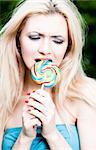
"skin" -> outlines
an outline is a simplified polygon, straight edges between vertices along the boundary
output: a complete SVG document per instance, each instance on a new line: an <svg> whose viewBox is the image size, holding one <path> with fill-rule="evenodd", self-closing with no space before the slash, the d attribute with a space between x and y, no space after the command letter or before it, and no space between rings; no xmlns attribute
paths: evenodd
<svg viewBox="0 0 96 150"><path fill-rule="evenodd" d="M63 58L64 54L66 51L68 44L68 37L67 26L66 21L63 16L62 16L58 14L56 15L45 15L47 16L41 15L34 15L28 19L27 23L25 25L21 34L20 39L21 46L23 59L25 63L29 70L32 66L34 61L34 59L38 58L45 59L49 58L58 66L59 66ZM58 26L61 26L59 29ZM56 24L58 25L55 25Z"/></svg>
<svg viewBox="0 0 96 150"><path fill-rule="evenodd" d="M56 129L56 124L64 124L56 110L56 108L53 102L54 100L53 94L51 90L51 89L40 90L41 86L42 85L37 85L32 79L30 75L30 72L31 68L35 62L35 59L52 59L53 63L59 66L63 59L63 57L67 49L68 43L68 31L66 21L60 14L55 14L53 15L46 15L48 16L40 15L35 15L29 18L26 23L21 33L20 37L20 41L21 51L24 62L26 66L26 74L25 78L23 96L26 97L27 103L24 103L24 100L20 101L20 102L17 106L14 112L7 123L6 128L8 128L16 126L22 126L22 131L15 144L13 148L13 150L18 149L24 149L26 146L26 150L29 149L30 145L35 137L36 135L36 127L42 125L42 135L46 138L48 143L50 146L51 150L53 149L57 150L61 148L61 144L63 149L64 147L68 150L72 150L70 146L69 146L67 142ZM70 124L75 124L76 120L77 121L77 125L80 138L80 142L81 150L95 150L96 148L96 143L95 139L96 135L96 110L89 106L89 105L82 101L74 101L64 100L66 107L67 105L68 112L66 112L66 114L69 120ZM26 90L27 91L31 93L25 96L25 95ZM35 89L35 93L31 91ZM59 44L57 43L60 42Z"/></svg>
<svg viewBox="0 0 96 150"><path fill-rule="evenodd" d="M34 82L31 78L30 73L31 68L33 65L36 59L51 59L53 63L59 66L62 61L64 55L66 51L68 44L68 38L67 25L66 21L63 16L62 16L58 14L53 14L55 15L46 15L48 16L40 15L34 15L28 19L21 33L20 38L21 47L22 51L21 51L24 62L27 68L27 75L26 79L28 82L26 86L28 87L34 85L35 90L38 86L36 83L36 86ZM35 137L36 135L36 127L34 130L34 125L41 125L41 122L43 127L42 131L42 135L45 137L53 131L56 130L55 123L55 106L52 99L51 93L51 89L48 91L43 90L39 89L40 90L37 90L29 96L31 98L26 100L28 100L28 104L24 106L23 113L24 131L29 137L31 136ZM59 29L58 26L62 26ZM33 129L31 128L33 125ZM56 26L54 25L57 24ZM31 132L29 131L32 130ZM29 134L32 133L31 135Z"/></svg>

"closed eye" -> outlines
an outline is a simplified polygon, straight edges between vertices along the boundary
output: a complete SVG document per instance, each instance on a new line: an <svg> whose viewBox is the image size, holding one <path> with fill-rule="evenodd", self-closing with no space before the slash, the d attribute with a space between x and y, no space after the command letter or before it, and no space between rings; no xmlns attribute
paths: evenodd
<svg viewBox="0 0 96 150"><path fill-rule="evenodd" d="M36 35L29 35L29 37L28 35L29 39L34 40L39 40L40 38L40 36Z"/></svg>
<svg viewBox="0 0 96 150"><path fill-rule="evenodd" d="M64 40L53 40L53 42L59 44L63 44Z"/></svg>
<svg viewBox="0 0 96 150"><path fill-rule="evenodd" d="M65 39L61 36L51 36L54 43L59 44L63 44L64 40Z"/></svg>

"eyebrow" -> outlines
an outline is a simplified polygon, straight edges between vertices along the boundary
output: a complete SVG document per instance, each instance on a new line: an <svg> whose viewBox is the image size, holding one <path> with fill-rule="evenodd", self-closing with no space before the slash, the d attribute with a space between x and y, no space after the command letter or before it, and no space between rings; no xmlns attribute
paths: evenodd
<svg viewBox="0 0 96 150"><path fill-rule="evenodd" d="M60 35L53 35L49 37L56 38L62 38L64 40L65 39L64 36ZM35 33L39 35L40 36L44 37L45 35L36 31L32 31L34 32L29 32L29 34Z"/></svg>

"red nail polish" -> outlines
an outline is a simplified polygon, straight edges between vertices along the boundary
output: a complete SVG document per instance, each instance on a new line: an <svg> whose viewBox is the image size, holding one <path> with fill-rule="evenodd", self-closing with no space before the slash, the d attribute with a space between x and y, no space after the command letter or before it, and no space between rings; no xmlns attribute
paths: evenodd
<svg viewBox="0 0 96 150"><path fill-rule="evenodd" d="M26 100L25 99L25 103L28 103L30 101Z"/></svg>
<svg viewBox="0 0 96 150"><path fill-rule="evenodd" d="M35 91L36 90L31 91L34 93Z"/></svg>
<svg viewBox="0 0 96 150"><path fill-rule="evenodd" d="M31 111L29 108L28 111Z"/></svg>
<svg viewBox="0 0 96 150"><path fill-rule="evenodd" d="M30 95L30 92L27 92L26 95Z"/></svg>

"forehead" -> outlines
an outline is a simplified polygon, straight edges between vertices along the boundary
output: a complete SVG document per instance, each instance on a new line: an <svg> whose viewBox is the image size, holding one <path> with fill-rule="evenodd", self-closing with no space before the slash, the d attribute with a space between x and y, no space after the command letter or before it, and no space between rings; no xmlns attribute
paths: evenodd
<svg viewBox="0 0 96 150"><path fill-rule="evenodd" d="M45 33L49 35L50 34L58 34L65 35L67 32L67 24L65 18L61 15L57 13L56 14L42 15L43 14L37 15L33 15L29 18L28 19L23 29L25 32L31 32L33 31Z"/></svg>

